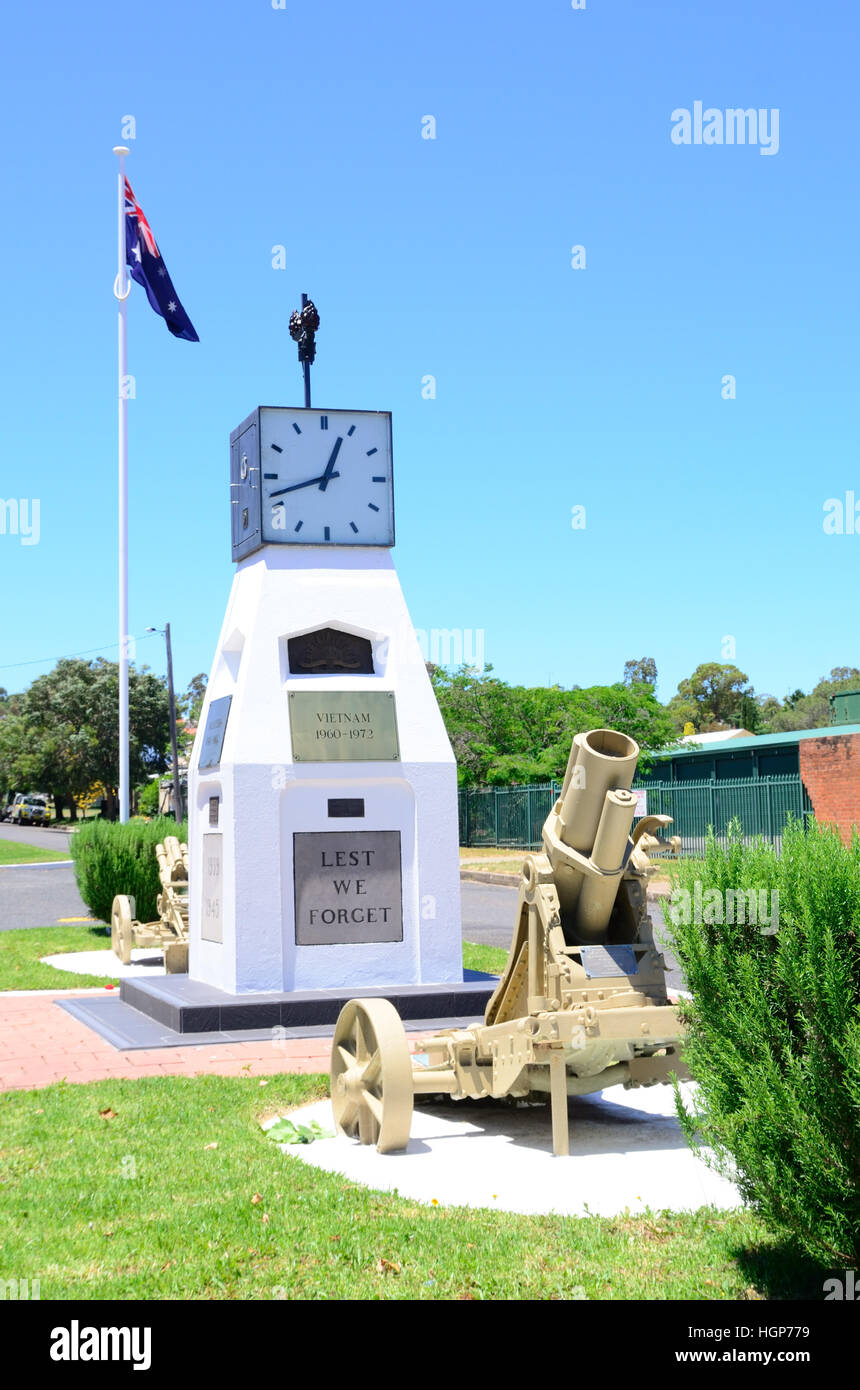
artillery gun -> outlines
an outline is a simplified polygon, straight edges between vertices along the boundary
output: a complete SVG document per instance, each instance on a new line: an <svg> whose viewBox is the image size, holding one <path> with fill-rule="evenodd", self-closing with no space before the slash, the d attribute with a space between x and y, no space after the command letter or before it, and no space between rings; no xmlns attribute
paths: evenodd
<svg viewBox="0 0 860 1390"><path fill-rule="evenodd" d="M166 974L183 973L188 970L188 844L168 835L155 849L158 865L161 890L157 902L159 920L151 923L141 923L135 919L136 906L134 896L118 894L113 900L111 918L111 948L123 964L130 964L132 947L153 947L163 951Z"/></svg>
<svg viewBox="0 0 860 1390"><path fill-rule="evenodd" d="M613 730L601 729L575 735L561 793L543 827L543 852L525 855L511 949L504 973L487 1006L483 1025L440 1031L422 1042L422 1057L413 1057L397 1010L385 999L354 999L343 1008L337 1023L332 1046L331 1094L338 1131L387 1153L407 1147L415 1095L447 1095L455 1099L550 1097L554 1154L569 1154L567 1099L622 1083L626 1088L651 1085L687 1075L678 1057L682 1026L666 991L664 961L655 942L647 910L647 878L653 870L642 842L672 821L665 815L645 816L632 828L637 799L631 789L639 751L634 739Z"/></svg>

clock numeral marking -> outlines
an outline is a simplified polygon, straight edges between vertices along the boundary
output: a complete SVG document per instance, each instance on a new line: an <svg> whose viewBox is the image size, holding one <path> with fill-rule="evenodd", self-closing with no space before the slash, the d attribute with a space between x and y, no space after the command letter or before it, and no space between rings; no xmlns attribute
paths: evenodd
<svg viewBox="0 0 860 1390"><path fill-rule="evenodd" d="M374 455L379 450L375 447L374 447L367 451L367 457Z"/></svg>
<svg viewBox="0 0 860 1390"><path fill-rule="evenodd" d="M358 528L355 523L351 521L350 526L353 532L357 534L358 532Z"/></svg>
<svg viewBox="0 0 860 1390"><path fill-rule="evenodd" d="M320 418L320 427L323 431L328 429L328 419L327 415L322 415Z"/></svg>
<svg viewBox="0 0 860 1390"><path fill-rule="evenodd" d="M369 509L376 511L374 512L379 512L379 507L372 503L368 504Z"/></svg>
<svg viewBox="0 0 860 1390"><path fill-rule="evenodd" d="M293 422L292 426L294 430L297 434L301 434L301 428L297 423Z"/></svg>
<svg viewBox="0 0 860 1390"><path fill-rule="evenodd" d="M326 542L330 541L330 527L326 526L324 529L324 538Z"/></svg>
<svg viewBox="0 0 860 1390"><path fill-rule="evenodd" d="M297 523L294 529L295 533L301 530L303 523L300 519Z"/></svg>
<svg viewBox="0 0 860 1390"><path fill-rule="evenodd" d="M375 483L385 483L388 479L384 476L373 476L371 480Z"/></svg>
<svg viewBox="0 0 860 1390"><path fill-rule="evenodd" d="M349 428L348 432L348 436L351 436L355 431L356 427L357 426L353 425Z"/></svg>
<svg viewBox="0 0 860 1390"><path fill-rule="evenodd" d="M279 454L283 452L282 447L274 443L272 443L270 447Z"/></svg>
<svg viewBox="0 0 860 1390"><path fill-rule="evenodd" d="M264 473L263 475L264 479L271 480L277 480L279 475L276 473Z"/></svg>

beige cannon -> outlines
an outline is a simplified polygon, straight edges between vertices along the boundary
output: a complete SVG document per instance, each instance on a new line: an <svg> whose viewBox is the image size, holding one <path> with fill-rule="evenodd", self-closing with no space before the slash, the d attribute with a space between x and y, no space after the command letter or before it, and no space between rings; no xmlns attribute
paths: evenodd
<svg viewBox="0 0 860 1390"><path fill-rule="evenodd" d="M338 1130L386 1152L407 1147L415 1094L450 1096L454 1099L550 1097L554 1153L569 1153L567 1098L618 1084L633 1088L687 1076L678 1056L683 1030L666 990L664 961L654 940L647 909L647 878L653 869L644 846L657 829L672 823L668 816L643 816L631 834L636 802L631 790L639 749L631 738L612 730L595 730L575 736L561 793L543 827L543 852L524 856L512 944L505 970L488 1004L482 1025L442 1031L423 1041L421 1058L413 1058L399 1014L385 999L355 999L345 1006L337 1022L332 1048L331 1093Z"/></svg>
<svg viewBox="0 0 860 1390"><path fill-rule="evenodd" d="M111 918L111 948L123 964L130 964L132 947L163 949L166 973L186 973L188 968L188 845L174 836L169 836L155 847L161 890L157 902L159 921L145 924L135 920L135 898L129 895L117 895L113 900Z"/></svg>

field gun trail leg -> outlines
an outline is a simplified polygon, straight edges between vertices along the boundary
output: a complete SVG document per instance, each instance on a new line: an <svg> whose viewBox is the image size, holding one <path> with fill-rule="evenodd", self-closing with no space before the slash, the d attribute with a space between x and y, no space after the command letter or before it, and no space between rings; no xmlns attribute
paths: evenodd
<svg viewBox="0 0 860 1390"><path fill-rule="evenodd" d="M566 1067L564 1053L558 1050L551 1050L549 1058L550 1088L554 1156L569 1156L569 1129Z"/></svg>

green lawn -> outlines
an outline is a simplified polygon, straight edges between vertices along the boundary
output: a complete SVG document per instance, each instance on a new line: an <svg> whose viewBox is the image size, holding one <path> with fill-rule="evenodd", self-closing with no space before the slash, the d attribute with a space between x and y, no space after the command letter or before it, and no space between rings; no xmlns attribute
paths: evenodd
<svg viewBox="0 0 860 1390"><path fill-rule="evenodd" d="M102 977L73 974L40 963L40 957L63 952L76 952L110 948L110 938L102 924L89 925L81 924L5 931L0 933L0 990L78 989L105 985L111 981L118 984L118 977Z"/></svg>
<svg viewBox="0 0 860 1390"><path fill-rule="evenodd" d="M211 1076L120 1080L0 1094L0 1272L40 1282L41 1299L571 1299L733 1299L821 1297L822 1272L770 1235L749 1212L641 1213L629 1218L530 1217L480 1210L434 1208L359 1187L282 1154L260 1129L260 1120L326 1093L326 1078L283 1075L267 1080Z"/></svg>
<svg viewBox="0 0 860 1390"><path fill-rule="evenodd" d="M500 974L504 968L508 955L508 950L475 943L463 942L463 958L464 968L492 974Z"/></svg>
<svg viewBox="0 0 860 1390"><path fill-rule="evenodd" d="M111 948L109 935L101 924L82 924L15 930L0 932L0 990L78 989L118 982L118 977L99 977L87 975L75 975L41 964L40 958L47 955ZM507 956L507 951L464 942L464 966L469 969L490 973L498 973L503 969Z"/></svg>
<svg viewBox="0 0 860 1390"><path fill-rule="evenodd" d="M70 861L69 851L56 851L0 839L0 866L46 862L63 860Z"/></svg>

